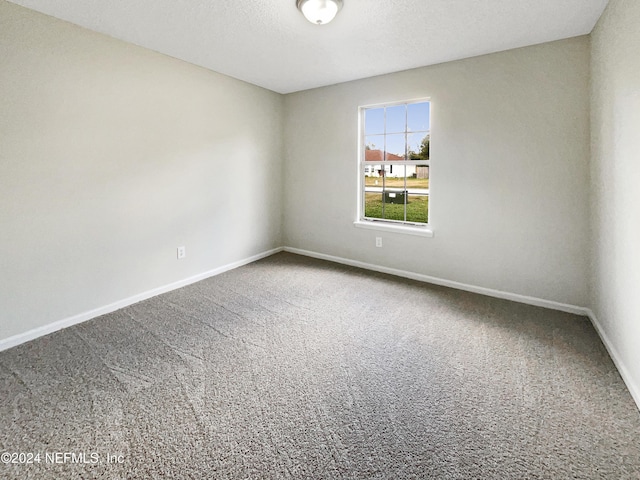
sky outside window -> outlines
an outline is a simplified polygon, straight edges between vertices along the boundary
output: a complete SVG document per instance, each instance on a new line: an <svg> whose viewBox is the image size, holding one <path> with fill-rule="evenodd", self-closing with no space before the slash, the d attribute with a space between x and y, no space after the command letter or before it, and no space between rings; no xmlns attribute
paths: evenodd
<svg viewBox="0 0 640 480"><path fill-rule="evenodd" d="M365 135L384 134L384 108L377 108L373 109L369 109L365 110Z"/></svg>
<svg viewBox="0 0 640 480"><path fill-rule="evenodd" d="M399 134L392 134L386 135L386 150L387 154L393 154L404 158L405 154L405 147L406 145L404 132ZM386 158L386 160L397 160L397 158Z"/></svg>
<svg viewBox="0 0 640 480"><path fill-rule="evenodd" d="M430 102L423 102L404 105L400 105L388 107L365 109L365 135L386 134L408 132L428 132L430 129Z"/></svg>
<svg viewBox="0 0 640 480"><path fill-rule="evenodd" d="M423 102L407 105L407 131L410 132L422 131L422 132L430 130L430 102Z"/></svg>
<svg viewBox="0 0 640 480"><path fill-rule="evenodd" d="M387 107L386 110L386 134L395 133L400 133L405 132L406 122L406 105L397 105L399 106Z"/></svg>

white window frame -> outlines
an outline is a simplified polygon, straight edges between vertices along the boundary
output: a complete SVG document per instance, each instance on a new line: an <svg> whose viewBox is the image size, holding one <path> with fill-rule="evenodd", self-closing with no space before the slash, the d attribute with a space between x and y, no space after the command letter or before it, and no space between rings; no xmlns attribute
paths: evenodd
<svg viewBox="0 0 640 480"><path fill-rule="evenodd" d="M365 124L364 119L365 111L369 109L395 106L426 102L430 102L430 124L433 117L432 102L430 97L410 100L360 106L358 110L358 119L359 123L358 134L358 161L357 218L353 226L361 228L433 237L432 220L431 182L432 174L430 160L382 161L365 162ZM407 165L416 166L429 166L429 190L428 223L421 223L387 219L380 219L365 217L365 167L376 165L386 166L391 165L403 166ZM412 132L407 132L405 127L405 135ZM406 190L406 176L404 189ZM406 217L406 204L405 206L405 219Z"/></svg>

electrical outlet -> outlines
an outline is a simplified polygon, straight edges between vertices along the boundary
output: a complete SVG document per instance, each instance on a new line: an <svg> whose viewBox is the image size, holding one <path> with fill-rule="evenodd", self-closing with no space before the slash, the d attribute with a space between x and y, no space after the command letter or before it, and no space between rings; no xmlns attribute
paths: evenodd
<svg viewBox="0 0 640 480"><path fill-rule="evenodd" d="M181 246L177 248L177 257L178 259L182 259L186 257L186 248L185 246Z"/></svg>
<svg viewBox="0 0 640 480"><path fill-rule="evenodd" d="M375 237L375 243L376 247L382 247L382 237Z"/></svg>

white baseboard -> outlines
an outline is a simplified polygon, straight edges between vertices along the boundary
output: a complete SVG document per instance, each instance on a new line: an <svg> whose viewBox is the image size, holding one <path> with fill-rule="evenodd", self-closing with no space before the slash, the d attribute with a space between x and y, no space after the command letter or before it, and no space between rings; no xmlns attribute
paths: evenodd
<svg viewBox="0 0 640 480"><path fill-rule="evenodd" d="M494 297L565 312L584 316L588 316L589 311L587 308L518 294L471 285L403 270L395 269L339 257L319 253L290 247L284 247L284 251L356 267L434 284Z"/></svg>
<svg viewBox="0 0 640 480"><path fill-rule="evenodd" d="M159 295L228 271L269 256L282 251L282 246L255 255L202 273L191 277L168 284L101 307L50 323L46 325L0 340L0 351L4 350L68 327L117 310L152 297Z"/></svg>
<svg viewBox="0 0 640 480"><path fill-rule="evenodd" d="M587 316L588 316L595 329L602 341L616 367L628 389L639 410L640 410L640 386L636 385L631 375L622 360L617 350L612 343L594 313L589 308Z"/></svg>

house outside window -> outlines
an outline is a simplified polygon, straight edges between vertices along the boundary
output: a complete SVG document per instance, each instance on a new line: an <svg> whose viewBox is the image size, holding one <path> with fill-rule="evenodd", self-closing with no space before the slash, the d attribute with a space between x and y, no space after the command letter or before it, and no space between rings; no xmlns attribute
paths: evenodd
<svg viewBox="0 0 640 480"><path fill-rule="evenodd" d="M359 206L360 222L375 222L401 226L423 227L429 224L430 114L431 101L421 100L360 108L361 120L359 175L361 197Z"/></svg>

